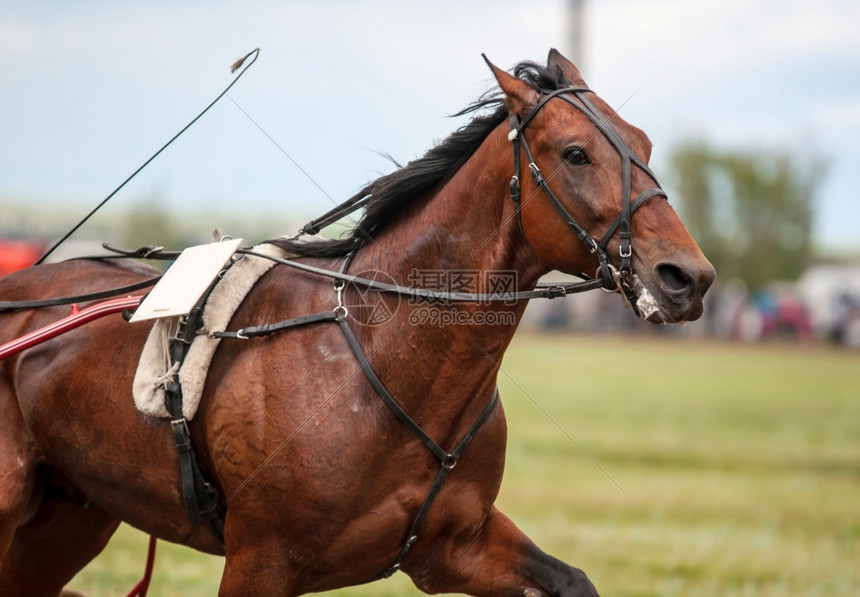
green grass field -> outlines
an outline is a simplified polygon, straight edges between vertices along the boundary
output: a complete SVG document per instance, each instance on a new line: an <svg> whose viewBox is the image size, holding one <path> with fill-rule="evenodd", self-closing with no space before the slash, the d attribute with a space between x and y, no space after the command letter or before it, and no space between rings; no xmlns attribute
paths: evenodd
<svg viewBox="0 0 860 597"><path fill-rule="evenodd" d="M860 596L860 354L817 347L774 345L752 346L669 339L519 334L506 356L499 382L510 428L507 469L498 505L546 551L586 571L602 594L612 596ZM124 595L142 574L147 537L123 526L104 553L77 577L70 587L91 595ZM160 542L151 596L215 595L224 561ZM386 581L324 594L339 597L419 595L407 576L399 574Z"/></svg>

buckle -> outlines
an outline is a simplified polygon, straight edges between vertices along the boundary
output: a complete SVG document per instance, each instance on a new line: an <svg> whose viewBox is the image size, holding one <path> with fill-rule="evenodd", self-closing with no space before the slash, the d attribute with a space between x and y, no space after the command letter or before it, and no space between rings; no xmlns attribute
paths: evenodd
<svg viewBox="0 0 860 597"><path fill-rule="evenodd" d="M187 419L183 416L182 418L173 420L170 421L171 425L175 428L181 424L184 428L185 433L190 435L190 431L188 425Z"/></svg>
<svg viewBox="0 0 860 597"><path fill-rule="evenodd" d="M530 162L528 166L531 173L536 183L540 186L544 186L546 183L544 178L540 169L534 162Z"/></svg>
<svg viewBox="0 0 860 597"><path fill-rule="evenodd" d="M568 293L566 288L561 285L545 288L546 294L546 298L552 299L557 298L566 297Z"/></svg>

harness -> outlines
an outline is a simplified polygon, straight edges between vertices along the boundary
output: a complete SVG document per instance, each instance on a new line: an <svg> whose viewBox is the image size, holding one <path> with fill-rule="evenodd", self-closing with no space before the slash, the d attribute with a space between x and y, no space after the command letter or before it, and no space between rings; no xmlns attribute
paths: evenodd
<svg viewBox="0 0 860 597"><path fill-rule="evenodd" d="M432 455L439 459L440 467L424 501L413 519L404 542L393 564L368 582L390 577L399 570L406 556L418 538L418 532L445 481L482 426L489 418L498 402L499 393L497 387L481 413L450 452L444 449L411 418L386 388L375 372L362 348L348 319L348 310L341 300L345 281L361 284L365 279L348 275L346 271L355 255L353 251L347 255L339 273L324 270L320 271L333 278L337 304L332 310L294 318L275 323L241 329L237 331L208 332L212 338L247 340L305 325L326 322L337 323L364 374L382 401L409 431L413 433ZM297 264L270 256L249 251L241 252L273 260L278 263ZM373 286L374 280L366 280L368 286ZM398 286L387 285L394 289L406 289ZM432 293L442 295L449 293Z"/></svg>
<svg viewBox="0 0 860 597"><path fill-rule="evenodd" d="M193 339L198 333L207 333L214 338L247 340L305 325L329 322L337 324L366 377L384 404L439 462L440 467L424 501L412 521L403 544L392 565L370 581L389 577L397 571L418 537L419 530L445 481L480 429L490 417L499 401L497 387L483 410L450 452L441 447L405 411L388 391L371 366L349 322L347 308L342 302L342 291L347 282L372 290L443 302L504 302L543 298L551 299L598 288L610 291L621 290L638 316L633 286L631 216L651 198L665 195L652 172L630 149L617 132L584 95L589 89L569 87L548 93L522 121L515 114L509 117L509 140L512 144L514 172L509 185L521 232L528 243L522 223L521 170L521 152L526 155L530 174L569 227L597 258L598 267L594 278L572 283L541 283L533 290L488 294L436 291L387 283L351 275L346 272L355 254L348 254L339 272L246 250L237 253L269 259L277 263L333 279L337 302L332 310L234 331L210 331L202 329L202 313L208 295L220 279L216 279L188 316L180 319L178 330L169 345L171 360L180 365ZM584 113L621 156L623 186L621 211L598 242L573 218L553 191L535 161L524 134L526 128L540 110L553 98L559 98ZM208 520L223 545L224 505L195 455L188 424L182 414L182 389L175 378L165 382L166 406L172 417L171 426L179 455L183 497L190 521L195 524ZM33 301L0 302L0 311L56 305L111 296L154 284L156 277L121 289L68 298ZM369 199L367 195L358 199L353 198L305 226L302 233L318 230L365 205ZM631 172L634 165L647 174L658 186L641 193L631 201ZM150 246L131 253L107 247L125 257L161 258L174 255ZM620 268L611 265L606 247L617 230L620 238Z"/></svg>
<svg viewBox="0 0 860 597"><path fill-rule="evenodd" d="M328 321L337 322L363 372L383 402L440 462L440 469L407 534L406 539L393 564L373 580L388 577L395 573L418 538L418 532L439 491L460 457L494 409L498 399L497 388L484 410L451 452L446 452L404 411L378 378L361 347L347 318L348 312L341 299L345 282L361 285L368 289L425 299L454 302L526 300L532 298L552 298L599 287L611 291L620 289L637 315L636 295L632 286L633 269L631 217L638 209L652 198L665 195L652 171L634 153L619 134L584 95L590 89L570 87L554 91L546 95L521 122L516 114L509 117L509 138L513 147L514 173L509 184L511 198L515 203L519 229L528 243L522 223L520 175L521 169L521 147L528 161L529 172L536 184L545 194L568 226L598 259L598 268L594 279L567 285L552 284L539 286L534 291L518 291L501 294L483 294L431 291L424 289L407 287L351 276L346 273L355 252L348 255L339 273L288 260L284 260L248 251L242 252L273 260L284 265L333 278L338 302L333 310L232 332L212 332L211 336L219 338L249 339L304 325ZM523 132L538 112L553 98L559 98L582 111L617 151L622 161L622 210L598 242L573 218L553 191L536 163ZM303 233L315 231L365 205L369 199L367 195L359 199L353 198L302 228ZM631 201L632 165L644 171L657 186L641 193ZM607 252L607 246L617 230L620 238L620 269L611 264Z"/></svg>

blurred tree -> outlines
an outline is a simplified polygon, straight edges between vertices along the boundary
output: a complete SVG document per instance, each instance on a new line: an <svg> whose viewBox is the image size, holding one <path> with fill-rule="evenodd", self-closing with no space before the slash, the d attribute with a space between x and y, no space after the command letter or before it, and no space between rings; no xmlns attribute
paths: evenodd
<svg viewBox="0 0 860 597"><path fill-rule="evenodd" d="M130 206L122 216L122 222L119 228L119 238L115 241L128 248L136 248L148 245L160 245L170 249L183 248L191 244L196 244L187 227L156 200L152 199L138 202Z"/></svg>
<svg viewBox="0 0 860 597"><path fill-rule="evenodd" d="M705 254L712 261L721 280L740 278L752 289L760 288L770 280L795 280L808 266L812 251L811 239L815 194L825 169L823 160L807 153L798 158L787 152L735 152L718 150L701 141L685 142L675 148L671 157L680 199L679 212Z"/></svg>

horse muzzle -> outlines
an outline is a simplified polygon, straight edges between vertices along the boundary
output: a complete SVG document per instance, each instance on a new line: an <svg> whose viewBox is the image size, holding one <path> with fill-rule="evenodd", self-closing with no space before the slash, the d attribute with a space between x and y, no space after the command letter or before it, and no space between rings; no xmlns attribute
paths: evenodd
<svg viewBox="0 0 860 597"><path fill-rule="evenodd" d="M700 318L704 309L704 296L715 280L716 273L712 265L704 257L700 259L686 258L678 258L658 262L644 281L638 275L633 277L634 289L637 295L637 306L643 318L653 323L669 324L696 320Z"/></svg>

